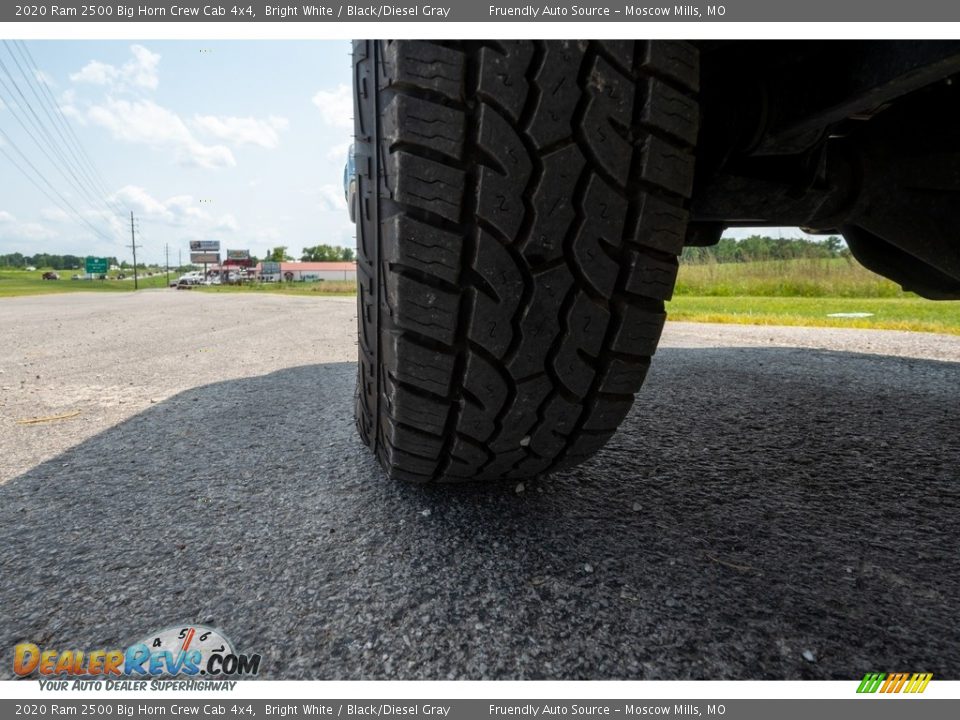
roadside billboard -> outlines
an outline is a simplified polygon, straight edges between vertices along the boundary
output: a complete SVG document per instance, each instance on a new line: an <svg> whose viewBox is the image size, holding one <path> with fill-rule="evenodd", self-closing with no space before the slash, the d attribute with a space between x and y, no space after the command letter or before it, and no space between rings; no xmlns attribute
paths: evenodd
<svg viewBox="0 0 960 720"><path fill-rule="evenodd" d="M219 263L219 254L215 252L190 252L190 262L193 264L214 264Z"/></svg>
<svg viewBox="0 0 960 720"><path fill-rule="evenodd" d="M226 259L233 261L246 261L250 260L250 250L236 250L226 249Z"/></svg>
<svg viewBox="0 0 960 720"><path fill-rule="evenodd" d="M190 241L190 248L191 252L212 252L219 253L220 249L220 241L215 241L199 240L197 241Z"/></svg>

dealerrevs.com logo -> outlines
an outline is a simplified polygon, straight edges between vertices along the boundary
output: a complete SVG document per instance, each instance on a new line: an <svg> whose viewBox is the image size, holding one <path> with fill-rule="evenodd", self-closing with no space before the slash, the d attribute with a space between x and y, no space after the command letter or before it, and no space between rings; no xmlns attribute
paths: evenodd
<svg viewBox="0 0 960 720"><path fill-rule="evenodd" d="M43 649L32 643L19 643L14 650L14 672L23 678L35 674L41 677L107 677L148 678L186 676L193 678L201 676L253 676L259 673L261 658L260 654L245 654L236 652L232 643L217 629L199 625L175 627L153 633L126 648L110 648L90 650L64 649Z"/></svg>

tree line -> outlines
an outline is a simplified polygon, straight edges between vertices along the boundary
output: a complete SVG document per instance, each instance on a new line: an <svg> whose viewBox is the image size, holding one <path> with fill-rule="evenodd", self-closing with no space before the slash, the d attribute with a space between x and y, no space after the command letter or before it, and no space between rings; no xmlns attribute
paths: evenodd
<svg viewBox="0 0 960 720"><path fill-rule="evenodd" d="M85 265L85 257L66 254L62 255L45 253L38 253L34 255L26 255L18 253L0 254L0 267L9 268L41 267L57 270L66 270L83 269ZM300 260L306 262L349 261L355 260L355 252L353 248L322 244L316 246L303 248ZM279 246L269 250L264 260L278 262L295 260L293 256L289 254L287 246ZM133 267L128 261L121 262L115 257L108 259L110 266ZM251 255L251 260L254 265L259 262L259 258Z"/></svg>
<svg viewBox="0 0 960 720"><path fill-rule="evenodd" d="M85 257L67 254L63 255L56 254L40 253L33 255L24 255L20 253L0 254L0 267L10 268L41 267L45 268L49 267L55 270L64 270L83 269L85 265ZM115 256L108 259L110 265L121 265Z"/></svg>
<svg viewBox="0 0 960 720"><path fill-rule="evenodd" d="M316 246L303 248L300 260L304 262L322 262L353 261L355 257L354 248L322 244ZM273 262L292 261L296 258L289 254L287 246L278 246L270 250L264 259Z"/></svg>
<svg viewBox="0 0 960 720"><path fill-rule="evenodd" d="M680 262L691 263L730 263L772 260L819 259L849 257L849 251L841 238L837 236L830 236L822 240L811 240L803 238L774 238L767 236L754 235L741 240L726 237L721 239L717 245L706 247L688 247L683 250Z"/></svg>

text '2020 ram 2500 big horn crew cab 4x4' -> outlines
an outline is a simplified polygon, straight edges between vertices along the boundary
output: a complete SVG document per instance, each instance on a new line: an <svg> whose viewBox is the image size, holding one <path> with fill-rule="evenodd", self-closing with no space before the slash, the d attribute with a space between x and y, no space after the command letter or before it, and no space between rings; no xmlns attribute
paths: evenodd
<svg viewBox="0 0 960 720"><path fill-rule="evenodd" d="M851 251L865 266L930 299L960 299L960 94L954 78L960 70L958 42L544 41L355 41L353 61L355 100L355 173L352 197L358 240L359 363L357 422L360 433L390 476L415 481L525 478L572 466L604 446L629 410L658 344L683 247L716 244L727 226L791 225L816 233L842 233Z"/></svg>

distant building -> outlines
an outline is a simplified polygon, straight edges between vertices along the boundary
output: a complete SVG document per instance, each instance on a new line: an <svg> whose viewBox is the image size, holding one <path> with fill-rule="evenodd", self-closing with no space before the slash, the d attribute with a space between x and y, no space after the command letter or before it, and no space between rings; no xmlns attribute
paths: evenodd
<svg viewBox="0 0 960 720"><path fill-rule="evenodd" d="M269 281L356 281L356 262L352 261L346 262L340 261L336 262L279 262L280 273L263 273L263 263L258 263L256 267L256 276L262 280Z"/></svg>

